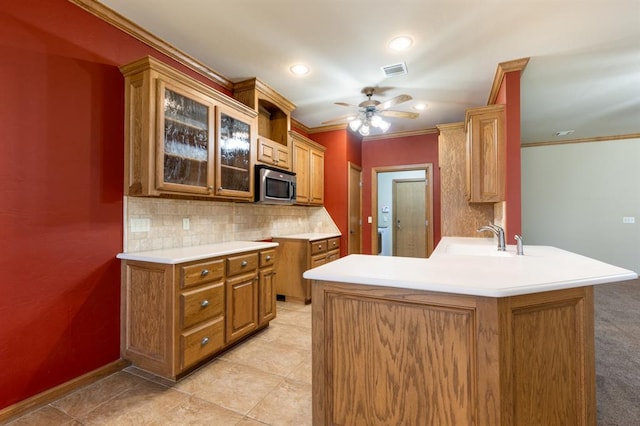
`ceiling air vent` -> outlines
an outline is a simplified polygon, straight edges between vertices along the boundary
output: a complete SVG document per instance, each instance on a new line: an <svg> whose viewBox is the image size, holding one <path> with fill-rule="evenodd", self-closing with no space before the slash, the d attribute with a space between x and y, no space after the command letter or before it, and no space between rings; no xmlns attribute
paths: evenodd
<svg viewBox="0 0 640 426"><path fill-rule="evenodd" d="M381 68L386 78L387 77L393 77L406 74L408 73L407 67L405 62L394 64L384 66Z"/></svg>

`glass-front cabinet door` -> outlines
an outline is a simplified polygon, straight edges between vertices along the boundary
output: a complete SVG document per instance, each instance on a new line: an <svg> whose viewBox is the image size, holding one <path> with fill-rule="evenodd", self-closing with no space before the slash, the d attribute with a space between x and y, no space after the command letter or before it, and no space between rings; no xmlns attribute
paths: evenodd
<svg viewBox="0 0 640 426"><path fill-rule="evenodd" d="M158 190L176 192L212 195L213 183L213 147L215 107L209 98L188 87L158 80L157 131L156 186Z"/></svg>
<svg viewBox="0 0 640 426"><path fill-rule="evenodd" d="M217 170L216 180L217 184L216 195L223 196L251 198L253 194L252 142L254 138L255 126L253 121L227 108L220 107L218 129Z"/></svg>

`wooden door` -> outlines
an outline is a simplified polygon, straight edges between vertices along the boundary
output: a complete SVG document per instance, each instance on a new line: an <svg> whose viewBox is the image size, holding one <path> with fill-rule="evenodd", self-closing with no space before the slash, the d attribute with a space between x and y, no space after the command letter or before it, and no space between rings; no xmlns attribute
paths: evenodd
<svg viewBox="0 0 640 426"><path fill-rule="evenodd" d="M227 279L227 298L226 332L227 342L236 340L252 331L257 327L258 321L258 300L258 280L255 272Z"/></svg>
<svg viewBox="0 0 640 426"><path fill-rule="evenodd" d="M361 168L349 162L348 203L349 232L348 237L348 254L360 254L362 251L362 224L361 220L362 214L362 205Z"/></svg>
<svg viewBox="0 0 640 426"><path fill-rule="evenodd" d="M322 205L324 202L324 152L311 148L310 151L310 174L309 193L310 197L309 202L312 204Z"/></svg>
<svg viewBox="0 0 640 426"><path fill-rule="evenodd" d="M393 180L393 222L394 226L393 233L393 256L418 257L427 257L427 251L426 240L427 232L425 194L426 196L426 180L422 179L417 180L413 179L409 180Z"/></svg>
<svg viewBox="0 0 640 426"><path fill-rule="evenodd" d="M310 148L306 145L294 141L292 155L292 168L296 175L296 201L299 203L307 203L311 200L310 187Z"/></svg>

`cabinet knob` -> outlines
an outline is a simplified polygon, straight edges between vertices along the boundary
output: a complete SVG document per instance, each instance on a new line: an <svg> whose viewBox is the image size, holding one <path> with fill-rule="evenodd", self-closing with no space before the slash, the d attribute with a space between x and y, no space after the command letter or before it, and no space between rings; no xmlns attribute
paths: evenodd
<svg viewBox="0 0 640 426"><path fill-rule="evenodd" d="M205 299L206 300L202 300L201 304L200 304L202 308L206 308L209 304L209 301Z"/></svg>
<svg viewBox="0 0 640 426"><path fill-rule="evenodd" d="M207 344L208 344L209 340L209 338L208 337L204 337L201 341L201 345L203 346Z"/></svg>
<svg viewBox="0 0 640 426"><path fill-rule="evenodd" d="M319 244L318 247L318 249L321 249L322 247L323 246Z"/></svg>
<svg viewBox="0 0 640 426"><path fill-rule="evenodd" d="M202 277L206 277L209 273L209 270L207 269L205 269L201 271L201 275Z"/></svg>
<svg viewBox="0 0 640 426"><path fill-rule="evenodd" d="M219 191L223 191L223 187L221 185L218 189Z"/></svg>
<svg viewBox="0 0 640 426"><path fill-rule="evenodd" d="M247 264L247 261L242 261L241 263L241 267L243 267L247 266L248 262Z"/></svg>
<svg viewBox="0 0 640 426"><path fill-rule="evenodd" d="M259 276L256 276L255 279L257 282L259 280Z"/></svg>
<svg viewBox="0 0 640 426"><path fill-rule="evenodd" d="M209 192L213 191L214 187L213 189L213 186L208 186L207 189Z"/></svg>
<svg viewBox="0 0 640 426"><path fill-rule="evenodd" d="M271 260L271 256L269 255L267 256L266 257L266 261L270 261Z"/></svg>

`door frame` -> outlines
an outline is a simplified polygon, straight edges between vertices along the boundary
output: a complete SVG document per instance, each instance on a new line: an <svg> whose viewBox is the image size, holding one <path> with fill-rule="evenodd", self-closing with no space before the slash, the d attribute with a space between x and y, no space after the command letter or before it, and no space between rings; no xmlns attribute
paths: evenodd
<svg viewBox="0 0 640 426"><path fill-rule="evenodd" d="M377 230L378 218L378 173L395 172L421 170L425 170L425 178L427 181L425 199L425 218L428 222L427 228L426 247L427 252L426 257L430 256L434 248L433 204L433 163L423 163L421 164L391 166L373 167L371 171L371 216L372 220L371 233L371 254L376 254L375 249L378 245L378 234Z"/></svg>
<svg viewBox="0 0 640 426"><path fill-rule="evenodd" d="M352 210L354 207L351 202L351 192L355 189L359 192L359 199L357 209L358 209L359 225L359 239L358 243L359 249L358 254L362 252L363 238L362 213L362 168L354 163L348 161L348 186L347 190L348 194L347 199L347 225L348 229L347 242L347 254L354 254L350 252L351 248L351 240L352 238L350 230ZM351 188L351 170L358 171L360 176L358 188Z"/></svg>

